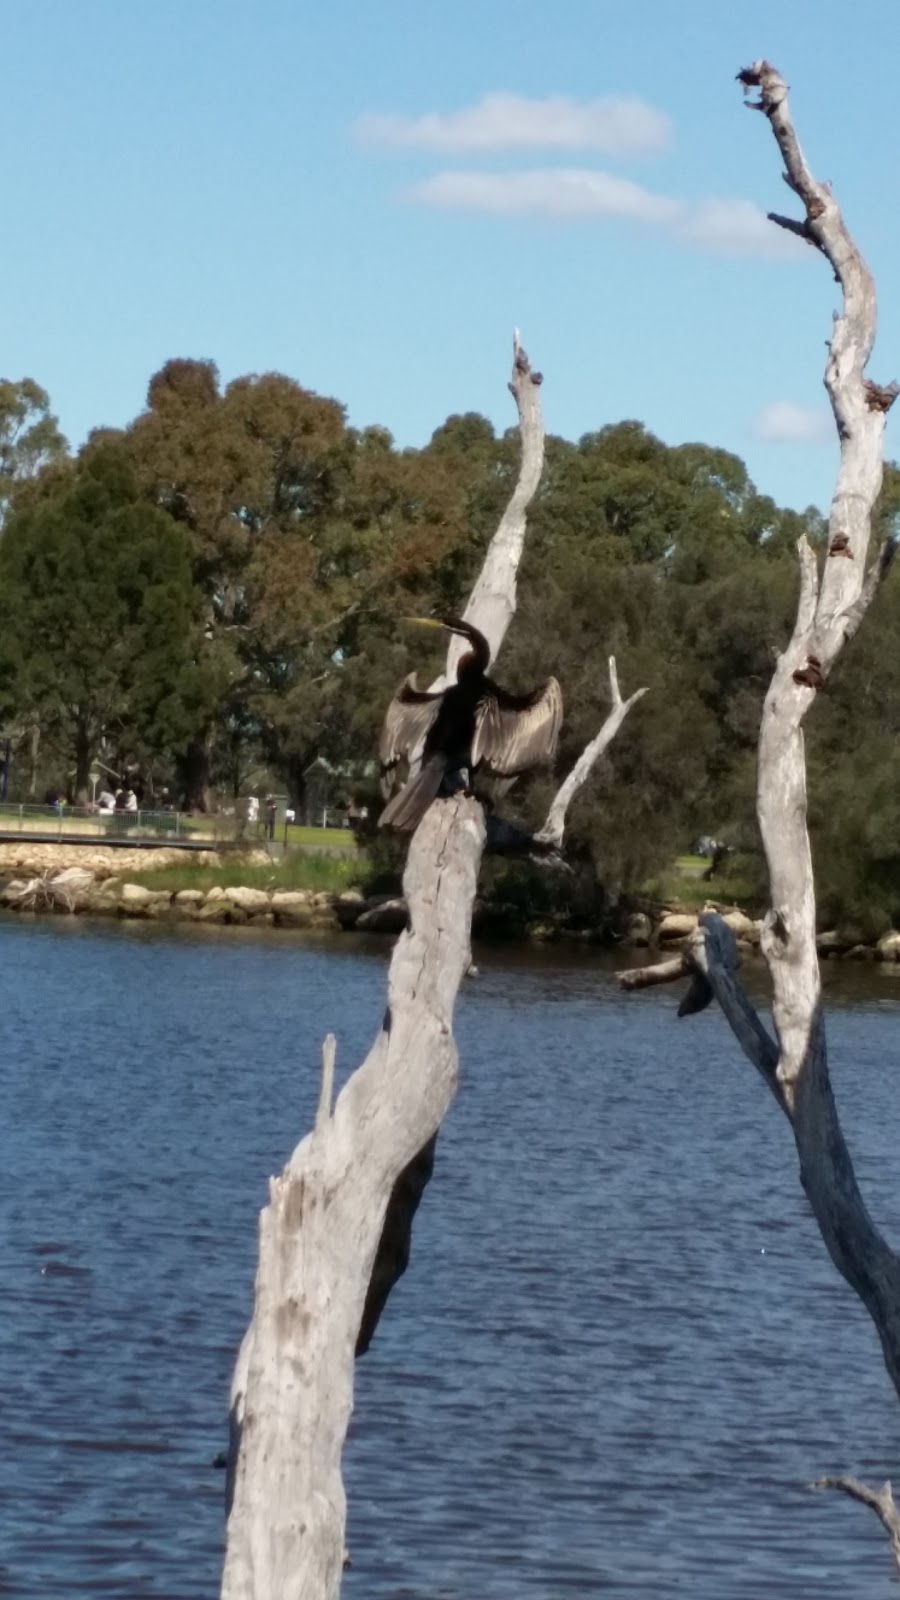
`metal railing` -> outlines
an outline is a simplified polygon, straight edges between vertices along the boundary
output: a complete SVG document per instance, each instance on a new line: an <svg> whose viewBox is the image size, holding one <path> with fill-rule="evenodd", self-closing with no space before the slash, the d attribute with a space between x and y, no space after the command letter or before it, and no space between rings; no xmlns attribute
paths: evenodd
<svg viewBox="0 0 900 1600"><path fill-rule="evenodd" d="M350 843L356 819L349 816L345 808L317 806L295 816L280 806L270 832L269 818L260 814L255 821L247 819L241 804L209 814L147 809L107 812L94 806L54 805L0 801L0 836L30 835L36 838L122 842L126 838L215 845L231 841L252 844L273 840L288 844L292 828L336 829L347 833Z"/></svg>
<svg viewBox="0 0 900 1600"><path fill-rule="evenodd" d="M180 813L172 810L102 811L94 807L0 802L0 834L38 834L49 839L77 836L98 840L130 838L168 839L186 841L223 841L236 838L241 819L223 813L208 815Z"/></svg>

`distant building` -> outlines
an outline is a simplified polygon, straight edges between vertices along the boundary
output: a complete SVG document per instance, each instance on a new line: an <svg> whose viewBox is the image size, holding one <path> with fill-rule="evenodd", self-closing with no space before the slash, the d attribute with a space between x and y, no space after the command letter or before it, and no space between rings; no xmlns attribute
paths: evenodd
<svg viewBox="0 0 900 1600"><path fill-rule="evenodd" d="M376 761L351 762L335 765L320 756L304 770L304 793L301 799L299 819L309 826L321 826L330 821L340 823L341 817L347 815L347 807L355 803L359 794L368 794L377 782L380 768Z"/></svg>

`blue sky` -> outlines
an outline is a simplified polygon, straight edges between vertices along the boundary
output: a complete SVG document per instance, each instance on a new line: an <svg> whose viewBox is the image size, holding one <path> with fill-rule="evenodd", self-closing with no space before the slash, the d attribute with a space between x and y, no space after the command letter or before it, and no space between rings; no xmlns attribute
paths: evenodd
<svg viewBox="0 0 900 1600"><path fill-rule="evenodd" d="M900 133L893 115L900 32L897 0L865 0L855 9L833 0L497 0L256 0L8 0L3 8L4 282L0 375L38 379L75 445L97 424L123 425L143 407L148 377L171 355L213 357L225 378L277 368L346 404L353 425L386 424L401 444L421 444L449 413L475 409L503 428L515 420L506 388L513 326L544 373L547 428L571 438L624 417L638 417L670 444L696 439L740 453L760 488L788 505L828 504L836 456L820 381L836 288L822 259L760 220L759 211L795 209L765 120L743 109L735 71L765 54L789 79L795 121L815 174L831 181L880 285L880 340L869 371L878 382L900 376Z"/></svg>

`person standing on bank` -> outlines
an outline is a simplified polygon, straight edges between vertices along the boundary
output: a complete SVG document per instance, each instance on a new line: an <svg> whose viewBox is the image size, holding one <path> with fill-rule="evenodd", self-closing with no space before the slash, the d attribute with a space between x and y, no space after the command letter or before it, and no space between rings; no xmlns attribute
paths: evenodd
<svg viewBox="0 0 900 1600"><path fill-rule="evenodd" d="M266 835L269 840L274 839L277 810L277 802L274 796L270 792L265 799L265 813Z"/></svg>

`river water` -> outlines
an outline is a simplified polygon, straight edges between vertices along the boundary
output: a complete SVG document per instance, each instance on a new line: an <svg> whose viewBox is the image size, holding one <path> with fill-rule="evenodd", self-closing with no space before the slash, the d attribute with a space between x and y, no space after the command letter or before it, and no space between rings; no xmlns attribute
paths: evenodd
<svg viewBox="0 0 900 1600"><path fill-rule="evenodd" d="M868 1319L830 1266L798 1186L789 1129L715 1013L677 1023L672 991L622 996L605 957L493 953L463 990L457 1015L463 1078L416 1227L413 1261L358 1372L357 1403L348 1453L350 1600L542 1600L599 1595L731 1600L886 1600L895 1593L886 1540L870 1511L804 1486L825 1471L900 1478L900 1417ZM225 1445L228 1380L252 1296L257 1212L277 1171L314 1113L322 1035L334 1029L343 1071L362 1058L383 1010L386 945L342 940L317 946L288 935L8 918L0 922L2 1315L0 1319L0 1594L62 1600L81 1595L215 1600L221 1563L223 1475L210 1462ZM862 1184L879 1223L900 1244L900 981L842 969L829 991L833 1076Z"/></svg>

